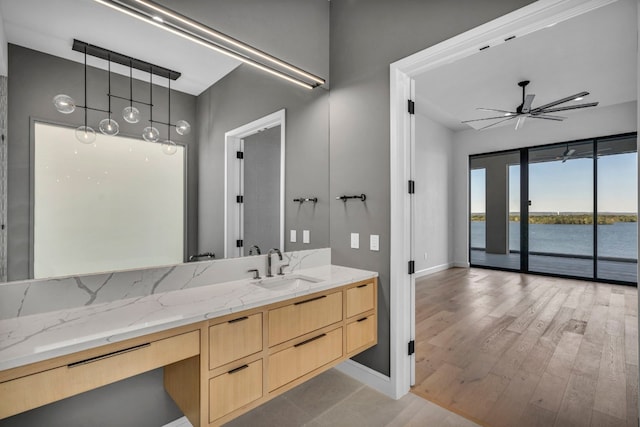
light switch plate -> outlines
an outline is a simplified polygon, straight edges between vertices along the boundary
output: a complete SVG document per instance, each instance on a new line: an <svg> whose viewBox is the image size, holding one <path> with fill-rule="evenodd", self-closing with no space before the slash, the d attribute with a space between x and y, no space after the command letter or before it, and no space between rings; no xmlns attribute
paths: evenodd
<svg viewBox="0 0 640 427"><path fill-rule="evenodd" d="M290 242L295 243L297 240L297 234L296 230L290 230Z"/></svg>
<svg viewBox="0 0 640 427"><path fill-rule="evenodd" d="M310 234L309 230L303 230L303 243L307 244L310 243Z"/></svg>
<svg viewBox="0 0 640 427"><path fill-rule="evenodd" d="M379 251L379 235L372 235L374 234L370 235L370 250L373 251Z"/></svg>
<svg viewBox="0 0 640 427"><path fill-rule="evenodd" d="M351 248L355 249L359 249L359 233L351 233Z"/></svg>

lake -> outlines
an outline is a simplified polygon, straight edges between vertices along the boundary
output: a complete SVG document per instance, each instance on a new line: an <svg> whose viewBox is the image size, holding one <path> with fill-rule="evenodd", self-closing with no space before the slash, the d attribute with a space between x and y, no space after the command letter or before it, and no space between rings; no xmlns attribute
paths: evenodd
<svg viewBox="0 0 640 427"><path fill-rule="evenodd" d="M538 252L577 255L593 255L593 226L577 224L529 224L529 251ZM637 223L614 223L614 224L598 226L598 256L633 259L637 259ZM476 248L485 248L485 221L471 221L471 247ZM511 221L509 225L509 249L517 252L520 248L520 223Z"/></svg>

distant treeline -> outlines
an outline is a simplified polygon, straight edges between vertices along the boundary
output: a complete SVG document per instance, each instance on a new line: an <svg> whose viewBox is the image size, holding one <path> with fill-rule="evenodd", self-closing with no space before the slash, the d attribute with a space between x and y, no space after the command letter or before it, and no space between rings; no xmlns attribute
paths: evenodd
<svg viewBox="0 0 640 427"><path fill-rule="evenodd" d="M529 224L582 224L586 225L593 224L593 214L561 214L559 215L529 215ZM609 214L607 215L599 215L597 220L599 225L613 224L620 222L637 222L637 215L621 215ZM485 214L471 214L471 221L485 221ZM513 215L513 214L509 216L509 221L520 222L520 215Z"/></svg>

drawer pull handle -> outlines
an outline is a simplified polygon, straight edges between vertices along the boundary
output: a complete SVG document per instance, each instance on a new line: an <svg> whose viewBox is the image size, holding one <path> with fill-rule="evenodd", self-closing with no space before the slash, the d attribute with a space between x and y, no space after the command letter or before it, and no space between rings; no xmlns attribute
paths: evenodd
<svg viewBox="0 0 640 427"><path fill-rule="evenodd" d="M228 374L233 374L243 370L249 367L250 366L246 364L244 365L239 367L228 371Z"/></svg>
<svg viewBox="0 0 640 427"><path fill-rule="evenodd" d="M294 303L294 305L298 305L307 303L321 299L325 298L328 296L326 295L323 295L313 298L307 300L301 301Z"/></svg>
<svg viewBox="0 0 640 427"><path fill-rule="evenodd" d="M361 322L366 320L369 318L367 317L363 317L365 318L358 319L357 322Z"/></svg>
<svg viewBox="0 0 640 427"><path fill-rule="evenodd" d="M248 318L248 316L244 316L239 318L231 320L228 321L229 324L238 322L249 319Z"/></svg>
<svg viewBox="0 0 640 427"><path fill-rule="evenodd" d="M362 288L367 286L370 284L360 284L362 285L358 285L357 288Z"/></svg>
<svg viewBox="0 0 640 427"><path fill-rule="evenodd" d="M149 343L143 344L124 349L105 354L69 364L66 367L71 368L91 363L108 358L122 354L140 349L152 345Z"/></svg>
<svg viewBox="0 0 640 427"><path fill-rule="evenodd" d="M327 335L324 333L320 335L306 340L297 344L294 345L294 347L297 347L302 346L311 342L319 339Z"/></svg>

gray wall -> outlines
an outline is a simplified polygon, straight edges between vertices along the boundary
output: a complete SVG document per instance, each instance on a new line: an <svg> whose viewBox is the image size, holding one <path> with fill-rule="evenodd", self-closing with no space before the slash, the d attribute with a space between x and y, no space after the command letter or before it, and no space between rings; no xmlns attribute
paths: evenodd
<svg viewBox="0 0 640 427"><path fill-rule="evenodd" d="M414 0L343 0L331 2L331 71L330 136L331 194L354 193L367 193L367 203L344 203L332 201L330 218L332 263L379 271L380 275L379 296L379 344L355 359L384 374L389 375L389 277L390 203L389 138L390 130L389 89L389 64L393 62L528 4L532 0L461 0L457 1L439 0L424 1ZM361 245L361 249L350 249L349 235L352 231L365 235L380 234L380 252L370 252L367 245Z"/></svg>
<svg viewBox="0 0 640 427"><path fill-rule="evenodd" d="M81 125L84 119L83 110L78 109L70 115L61 114L54 108L52 100L55 95L64 93L74 98L78 104L84 105L83 80L83 68L81 64L14 45L9 45L8 126L8 281L26 279L29 273L30 193L30 119L35 118L62 124ZM188 206L187 210L189 253L195 252L197 232L197 145L193 143L197 136L194 132L183 137L172 131L172 138L175 142L186 143L189 162L188 167ZM107 109L107 72L90 66L87 73L89 107ZM195 125L196 98L191 95L172 91L172 120L184 119ZM129 124L123 120L120 113L126 102L119 100L112 103L113 116L120 124L120 134L139 136L145 124ZM166 88L154 87L154 119L167 122L167 107ZM128 97L129 85L127 77L112 74L112 93ZM148 99L148 82L134 81L133 90L134 98ZM89 112L88 124L96 130L103 113ZM139 105L143 120L148 117L148 112ZM158 126L162 137L166 137L166 127Z"/></svg>
<svg viewBox="0 0 640 427"><path fill-rule="evenodd" d="M279 228L280 224L280 193L281 125L244 138L244 158L243 162L244 182L244 229L245 255L252 245L257 245L264 254L271 248L277 248L280 244Z"/></svg>

